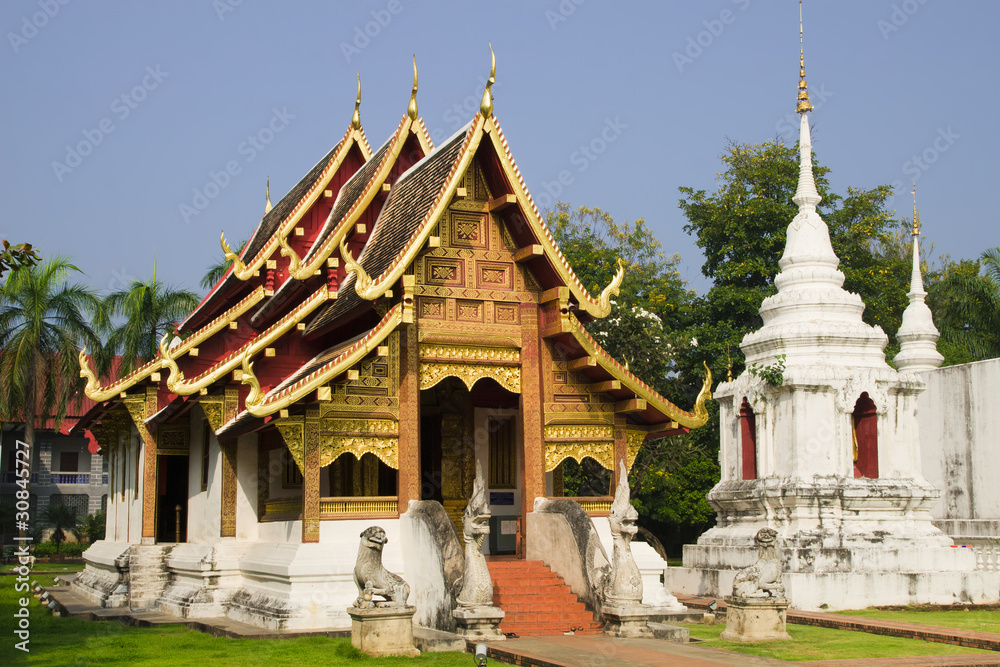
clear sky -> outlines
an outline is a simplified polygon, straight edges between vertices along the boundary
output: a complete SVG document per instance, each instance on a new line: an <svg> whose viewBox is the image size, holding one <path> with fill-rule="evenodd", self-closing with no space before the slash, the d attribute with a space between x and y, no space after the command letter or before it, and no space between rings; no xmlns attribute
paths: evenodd
<svg viewBox="0 0 1000 667"><path fill-rule="evenodd" d="M703 293L702 260L677 206L679 185L713 190L726 141L796 140L794 109L798 68L798 8L795 0L713 0L694 2L600 2L596 0L544 0L533 2L176 0L166 1L3 0L0 4L0 82L3 92L0 121L0 237L35 243L44 255L71 255L97 290L119 289L132 277L148 278L156 261L159 278L194 289L207 267L220 258L219 232L235 243L249 235L263 213L265 179L270 176L272 201L277 201L341 138L352 116L357 72L362 74L362 122L374 149L394 130L408 103L414 53L420 70L419 110L436 142L451 134L475 114L489 67L488 39L497 53L495 111L530 190L541 207L557 199L606 209L619 219L646 218L668 252L682 254L682 276ZM818 160L831 168L835 192L893 182L900 188L891 206L908 215L914 177L926 236L953 259L977 257L985 247L1000 245L996 205L1000 127L997 121L1000 4L994 1L894 0L805 0L805 62L813 103L813 141Z"/></svg>

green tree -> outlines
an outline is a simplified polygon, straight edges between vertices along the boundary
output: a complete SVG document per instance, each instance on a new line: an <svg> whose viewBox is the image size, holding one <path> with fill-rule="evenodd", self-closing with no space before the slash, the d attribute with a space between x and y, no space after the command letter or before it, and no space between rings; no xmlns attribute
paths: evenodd
<svg viewBox="0 0 1000 667"><path fill-rule="evenodd" d="M935 317L935 322L941 333L939 348L945 357L945 364L964 363L1000 356L1000 247L985 250L978 261L964 260L956 263L952 262L945 268L940 279L929 286L927 302Z"/></svg>
<svg viewBox="0 0 1000 667"><path fill-rule="evenodd" d="M12 245L4 238L0 252L0 278L9 270L24 266L34 266L41 258L33 248L31 244L25 243Z"/></svg>
<svg viewBox="0 0 1000 667"><path fill-rule="evenodd" d="M156 355L161 338L198 305L199 297L191 291L176 289L157 280L155 266L153 277L147 281L133 280L127 288L109 294L104 301L104 316L101 322L101 329L108 331L104 354L105 364L111 355L118 354L122 355L121 374L127 374ZM112 321L116 318L123 320L122 324L115 326Z"/></svg>
<svg viewBox="0 0 1000 667"><path fill-rule="evenodd" d="M33 444L36 425L50 418L61 421L71 400L79 396L83 385L79 374L78 355L81 345L93 350L100 350L100 340L89 324L87 316L99 317L101 302L88 287L67 284L68 275L80 270L63 257L56 257L38 265L20 267L9 274L0 292L0 378L3 390L0 394L0 421L24 421L26 441Z"/></svg>
<svg viewBox="0 0 1000 667"><path fill-rule="evenodd" d="M50 538L56 547L56 553L59 553L61 544L66 540L66 531L68 530L80 539L81 533L77 526L77 515L71 507L60 501L50 503L42 512L41 518L44 524L53 530Z"/></svg>
<svg viewBox="0 0 1000 667"><path fill-rule="evenodd" d="M78 525L80 532L87 537L89 545L97 541L104 538L106 531L106 512L102 509L95 513L80 518Z"/></svg>

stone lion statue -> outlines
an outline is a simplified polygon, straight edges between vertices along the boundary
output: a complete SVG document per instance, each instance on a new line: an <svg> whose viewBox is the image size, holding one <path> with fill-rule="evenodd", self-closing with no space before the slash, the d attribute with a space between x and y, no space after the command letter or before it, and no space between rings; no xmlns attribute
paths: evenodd
<svg viewBox="0 0 1000 667"><path fill-rule="evenodd" d="M780 554L778 550L777 531L771 528L766 527L759 530L754 538L758 551L758 558L752 565L739 571L735 577L733 587L733 598L759 598L763 597L784 598L785 590L781 581L782 571Z"/></svg>
<svg viewBox="0 0 1000 667"><path fill-rule="evenodd" d="M353 606L364 609L374 607L405 607L410 591L408 584L399 576L386 570L382 563L382 550L388 540L385 532L380 526L371 526L360 534L361 539L354 574L355 582L359 590L359 595ZM375 594L386 599L379 601L372 601Z"/></svg>

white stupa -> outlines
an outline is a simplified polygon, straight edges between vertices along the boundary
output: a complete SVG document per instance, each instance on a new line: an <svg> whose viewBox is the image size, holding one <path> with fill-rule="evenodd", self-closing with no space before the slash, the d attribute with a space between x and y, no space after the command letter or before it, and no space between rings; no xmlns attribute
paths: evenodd
<svg viewBox="0 0 1000 667"><path fill-rule="evenodd" d="M784 367L780 385L746 371L716 388L721 424L721 480L707 496L717 515L717 525L684 549L684 567L667 569L666 585L672 592L718 596L730 594L734 573L754 561L753 536L763 527L775 528L783 542L784 580L792 607L841 609L880 604L995 602L1000 596L1000 573L977 572L973 553L953 547L951 540L931 524L930 511L940 493L921 476L916 405L924 385L918 374L893 370L885 361L886 334L862 321L863 299L843 289L844 276L830 242L828 228L816 209L820 201L812 171L808 92L800 46L800 174L794 201L800 209L788 228L786 245L775 281L778 293L764 300L759 310L764 326L742 339L747 368Z"/></svg>
<svg viewBox="0 0 1000 667"><path fill-rule="evenodd" d="M919 239L920 229L919 214L916 207L914 183L913 236L913 254L910 292L908 292L909 304L904 311L900 328L896 336L901 345L900 351L894 358L897 369L902 372L912 372L932 370L941 366L944 357L938 352L936 344L940 335L934 324L932 314L925 301L926 293L923 286L919 257Z"/></svg>

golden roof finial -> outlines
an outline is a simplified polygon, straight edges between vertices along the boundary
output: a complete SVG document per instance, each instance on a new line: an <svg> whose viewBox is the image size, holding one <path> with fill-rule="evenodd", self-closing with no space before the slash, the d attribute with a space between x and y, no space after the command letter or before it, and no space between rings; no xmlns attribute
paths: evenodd
<svg viewBox="0 0 1000 667"><path fill-rule="evenodd" d="M356 130L360 129L361 126L359 109L361 98L361 92L360 73L358 73L358 80L357 93L354 113L351 122L352 127Z"/></svg>
<svg viewBox="0 0 1000 667"><path fill-rule="evenodd" d="M414 71L412 91L407 111L408 115L412 120L416 120L418 112L416 97L418 90L418 76L416 62L414 53L413 60L413 67Z"/></svg>
<svg viewBox="0 0 1000 667"><path fill-rule="evenodd" d="M271 211L273 207L272 203L269 196L269 177L267 177L266 186L266 198L265 215Z"/></svg>
<svg viewBox="0 0 1000 667"><path fill-rule="evenodd" d="M920 227L919 214L916 203L915 188L915 180L913 183L912 196L913 194L913 226L911 235L915 237L920 235Z"/></svg>
<svg viewBox="0 0 1000 667"><path fill-rule="evenodd" d="M727 382L733 382L732 371L732 363L730 353L730 348L727 344Z"/></svg>
<svg viewBox="0 0 1000 667"><path fill-rule="evenodd" d="M495 55L490 41L489 45L491 53L491 72L487 81L480 107L480 111L484 118L488 118L492 115L493 109L493 101L491 93L491 87L495 82Z"/></svg>
<svg viewBox="0 0 1000 667"><path fill-rule="evenodd" d="M802 7L802 0L800 0L800 78L798 86L797 106L796 109L797 113L803 113L811 111L813 108L809 99L805 74L804 61L803 34Z"/></svg>

